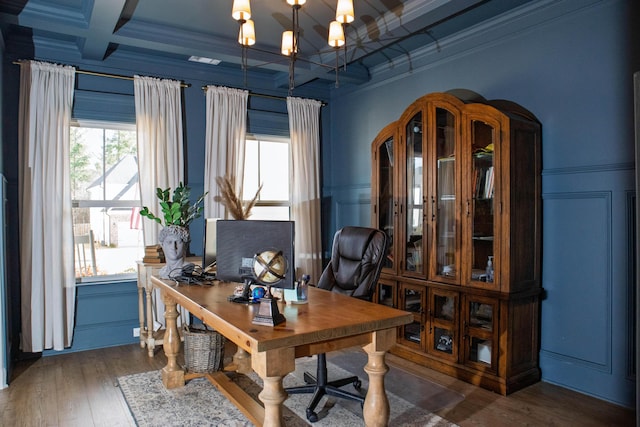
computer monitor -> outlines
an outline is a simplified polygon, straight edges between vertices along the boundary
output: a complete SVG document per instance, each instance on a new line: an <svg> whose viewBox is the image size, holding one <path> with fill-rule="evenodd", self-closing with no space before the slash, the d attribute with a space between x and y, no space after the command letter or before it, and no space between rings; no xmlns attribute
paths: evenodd
<svg viewBox="0 0 640 427"><path fill-rule="evenodd" d="M217 231L216 223L219 218L205 218L205 225L203 245L203 258L202 263L203 271L206 271L212 267L216 263L217 245L216 239Z"/></svg>
<svg viewBox="0 0 640 427"><path fill-rule="evenodd" d="M216 221L217 233L217 278L224 281L243 282L248 278L254 280L253 264L255 255L270 250L282 251L287 263L287 268L283 279L271 286L286 289L294 289L295 277L294 246L294 221L256 220L221 220Z"/></svg>

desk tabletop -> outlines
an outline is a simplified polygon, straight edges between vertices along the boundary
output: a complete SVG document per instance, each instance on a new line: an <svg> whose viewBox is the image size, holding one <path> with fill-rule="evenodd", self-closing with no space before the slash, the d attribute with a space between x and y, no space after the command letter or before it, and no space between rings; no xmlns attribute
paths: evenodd
<svg viewBox="0 0 640 427"><path fill-rule="evenodd" d="M226 282L215 282L210 286L179 284L152 276L153 284L203 322L216 330L242 348L252 353L287 347L294 347L303 349L296 353L297 357L317 353L317 349L310 348L315 344L331 341L334 349L341 348L336 343L342 338L346 339L360 336L369 340L371 332L393 328L409 323L413 320L413 315L407 312L309 286L308 304L290 304L278 303L280 311L285 317L286 321L276 326L256 325L252 321L258 309L257 303L251 305L234 303L227 300L237 284Z"/></svg>

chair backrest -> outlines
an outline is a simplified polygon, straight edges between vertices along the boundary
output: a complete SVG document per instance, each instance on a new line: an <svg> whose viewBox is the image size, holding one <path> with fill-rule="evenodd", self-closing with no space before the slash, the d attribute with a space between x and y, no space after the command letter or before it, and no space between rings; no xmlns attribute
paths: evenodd
<svg viewBox="0 0 640 427"><path fill-rule="evenodd" d="M387 247L387 237L385 233L377 229L362 227L347 226L337 231L334 237L331 259L317 283L317 287L363 299L371 300L376 285L378 281Z"/></svg>

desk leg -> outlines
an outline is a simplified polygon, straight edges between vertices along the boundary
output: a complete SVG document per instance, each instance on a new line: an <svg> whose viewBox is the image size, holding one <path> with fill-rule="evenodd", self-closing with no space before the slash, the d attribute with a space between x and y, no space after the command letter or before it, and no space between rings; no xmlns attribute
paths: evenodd
<svg viewBox="0 0 640 427"><path fill-rule="evenodd" d="M139 325L140 327L139 332L140 344L141 348L145 348L145 342L146 336L144 326L144 290L143 286L141 286L138 280L138 296L139 308L138 306L139 312Z"/></svg>
<svg viewBox="0 0 640 427"><path fill-rule="evenodd" d="M162 370L162 380L165 388L170 389L184 386L185 382L183 369L177 364L177 356L179 352L181 342L177 327L177 319L178 315L176 303L170 296L162 292L162 297L166 307L165 314L166 328L163 347L167 360L167 364Z"/></svg>
<svg viewBox="0 0 640 427"><path fill-rule="evenodd" d="M251 371L251 355L246 351L242 348L238 347L236 352L233 357L232 363L226 366L225 366L224 370L227 371L237 372L243 374L249 374Z"/></svg>
<svg viewBox="0 0 640 427"><path fill-rule="evenodd" d="M388 329L372 333L372 342L363 347L368 355L368 362L364 369L369 378L369 388L365 400L363 408L363 416L366 426L371 427L387 426L389 421L390 413L390 408L384 385L384 376L388 370L385 360L386 351L395 343L396 333L396 329Z"/></svg>
<svg viewBox="0 0 640 427"><path fill-rule="evenodd" d="M146 294L146 312L147 310L146 319L146 344L148 348L148 353L149 357L154 357L154 350L155 346L154 339L155 339L154 334L153 304L152 295L154 291L153 287L149 288L145 288Z"/></svg>
<svg viewBox="0 0 640 427"><path fill-rule="evenodd" d="M264 422L261 424L265 427L279 427L284 425L282 417L283 404L287 397L282 382L283 377L287 374L295 370L295 356L293 347L252 354L252 368L262 379L264 384L263 389L258 396L264 405Z"/></svg>

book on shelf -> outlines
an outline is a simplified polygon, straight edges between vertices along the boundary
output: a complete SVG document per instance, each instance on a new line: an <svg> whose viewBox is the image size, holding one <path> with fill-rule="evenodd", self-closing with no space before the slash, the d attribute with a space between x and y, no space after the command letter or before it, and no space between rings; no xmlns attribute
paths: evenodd
<svg viewBox="0 0 640 427"><path fill-rule="evenodd" d="M491 198L493 194L494 184L494 166L489 166L491 167L487 168L486 175L484 193L484 198Z"/></svg>
<svg viewBox="0 0 640 427"><path fill-rule="evenodd" d="M150 264L156 263L160 264L161 263L165 263L165 259L164 256L155 256L157 257L151 256L144 256L143 259L143 263L152 263Z"/></svg>
<svg viewBox="0 0 640 427"><path fill-rule="evenodd" d="M494 193L494 166L488 166L490 167L476 169L476 173L474 177L474 197L479 198L488 199L493 197Z"/></svg>

